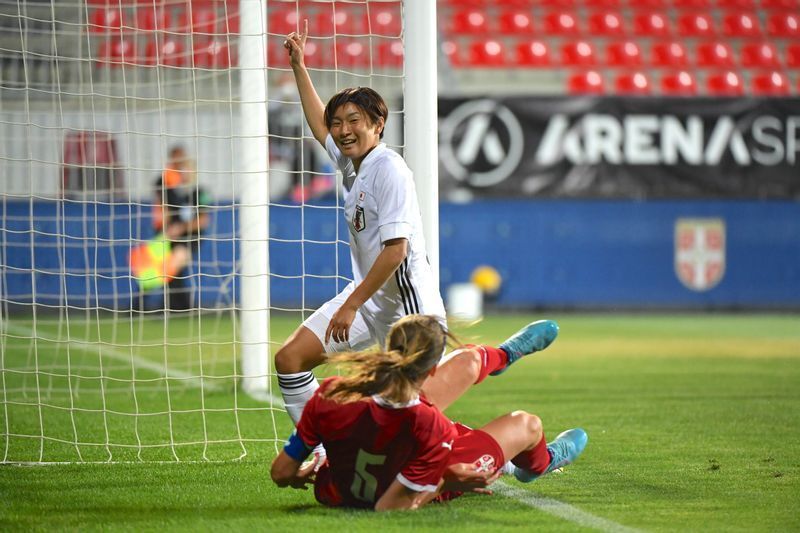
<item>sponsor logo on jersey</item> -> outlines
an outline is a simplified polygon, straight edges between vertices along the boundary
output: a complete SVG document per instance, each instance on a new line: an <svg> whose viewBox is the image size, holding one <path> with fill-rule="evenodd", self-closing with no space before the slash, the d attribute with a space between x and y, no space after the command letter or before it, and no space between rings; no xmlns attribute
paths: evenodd
<svg viewBox="0 0 800 533"><path fill-rule="evenodd" d="M683 218L676 221L674 237L675 241L675 272L682 284L691 290L700 292L709 290L717 285L724 276L726 259L725 254L725 225L723 219L695 219Z"/></svg>
<svg viewBox="0 0 800 533"><path fill-rule="evenodd" d="M352 221L353 228L356 232L360 232L365 229L366 225L364 208L361 206L356 206Z"/></svg>

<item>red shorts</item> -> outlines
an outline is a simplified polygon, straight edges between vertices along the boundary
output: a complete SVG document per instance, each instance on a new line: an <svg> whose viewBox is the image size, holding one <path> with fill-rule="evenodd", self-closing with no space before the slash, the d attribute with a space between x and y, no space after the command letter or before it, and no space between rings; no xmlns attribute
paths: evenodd
<svg viewBox="0 0 800 533"><path fill-rule="evenodd" d="M456 423L455 425L459 435L454 441L452 451L448 457L447 464L472 463L481 471L488 471L495 472L504 466L505 460L502 449L497 441L486 432ZM441 501L449 500L461 495L461 492L444 492L436 500Z"/></svg>

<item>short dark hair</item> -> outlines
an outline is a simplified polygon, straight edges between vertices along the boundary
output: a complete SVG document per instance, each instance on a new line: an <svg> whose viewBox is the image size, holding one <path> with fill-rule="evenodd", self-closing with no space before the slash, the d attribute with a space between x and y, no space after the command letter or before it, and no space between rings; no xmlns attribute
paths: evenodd
<svg viewBox="0 0 800 533"><path fill-rule="evenodd" d="M342 90L334 95L329 101L325 108L324 117L326 126L329 130L332 124L334 114L340 107L348 103L352 103L366 114L372 123L376 123L381 116L384 120L384 128L380 133L380 138L383 138L386 123L388 120L388 108L383 98L374 90L368 87L350 87Z"/></svg>
<svg viewBox="0 0 800 533"><path fill-rule="evenodd" d="M186 156L186 148L182 145L178 144L176 145L172 145L169 150L168 155L170 158L174 158L179 155Z"/></svg>

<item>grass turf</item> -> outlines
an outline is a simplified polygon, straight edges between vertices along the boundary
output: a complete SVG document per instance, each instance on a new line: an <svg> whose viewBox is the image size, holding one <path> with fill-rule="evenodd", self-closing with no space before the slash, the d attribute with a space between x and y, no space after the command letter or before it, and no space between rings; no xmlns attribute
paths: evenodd
<svg viewBox="0 0 800 533"><path fill-rule="evenodd" d="M230 335L234 328L223 320L204 330L188 319L171 320L168 336L162 320L127 327L73 324L70 364L81 379L61 379L67 345L44 340L62 338L65 332L41 326L36 351L21 334L31 324L16 324L3 341L3 403L0 424L7 461L37 460L42 439L9 435L46 433L68 442L45 441L45 459L75 462L78 447L86 460L130 460L125 464L6 465L0 469L0 529L264 529L284 531L316 528L352 530L437 529L445 526L462 530L510 529L577 530L582 526L511 498L471 496L409 514L390 515L326 509L315 504L311 493L275 489L268 480L268 463L289 426L286 416L242 395L233 395ZM795 509L800 493L800 320L797 315L555 315L562 328L556 344L470 391L447 411L450 417L476 427L509 410L523 409L539 414L550 437L569 427L584 426L591 440L578 464L526 486L509 479L503 482L528 494L557 500L592 515L628 527L656 531L699 530L749 531L800 530L800 516ZM456 329L462 340L496 343L535 316L491 316L475 327ZM138 389L132 390L125 346L133 339L148 346L136 351L143 359L167 364L185 375L167 378L137 365ZM102 340L117 350L101 374L92 368L101 358L74 339ZM19 372L33 361L48 370L38 381L47 409L33 408L35 375ZM296 317L274 320L271 336L279 341L296 325ZM225 462L137 463L138 459L172 461L174 451L182 460L221 459ZM169 441L192 442L206 437L220 442L210 447L200 443L171 446ZM201 388L186 377L200 370L208 377ZM67 397L83 414L69 416ZM185 343L200 331L206 344ZM120 443L138 443L139 448L114 446ZM74 446L74 434L88 446Z"/></svg>

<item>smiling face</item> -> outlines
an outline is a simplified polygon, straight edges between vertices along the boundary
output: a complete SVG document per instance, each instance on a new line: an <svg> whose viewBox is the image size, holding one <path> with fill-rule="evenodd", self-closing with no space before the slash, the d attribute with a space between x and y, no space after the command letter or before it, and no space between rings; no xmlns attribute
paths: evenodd
<svg viewBox="0 0 800 533"><path fill-rule="evenodd" d="M343 154L352 160L357 169L365 156L379 143L384 124L383 118L379 117L377 122L373 122L364 110L351 102L347 102L336 109L333 114L329 129L332 137L336 144Z"/></svg>

